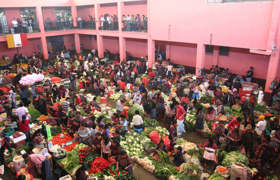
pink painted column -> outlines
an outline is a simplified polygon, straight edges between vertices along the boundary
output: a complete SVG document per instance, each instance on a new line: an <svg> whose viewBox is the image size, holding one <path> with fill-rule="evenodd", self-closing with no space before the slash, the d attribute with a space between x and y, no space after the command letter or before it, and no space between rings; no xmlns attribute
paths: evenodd
<svg viewBox="0 0 280 180"><path fill-rule="evenodd" d="M71 2L73 3L71 6L71 10L73 21L73 26L76 27L77 27L77 8L74 3L75 2Z"/></svg>
<svg viewBox="0 0 280 180"><path fill-rule="evenodd" d="M122 16L123 12L122 14L124 7L124 2L122 2L118 1L117 3L118 13L118 18L119 34L119 49L120 57L120 61L125 61L126 59L126 40L122 35Z"/></svg>
<svg viewBox="0 0 280 180"><path fill-rule="evenodd" d="M265 92L271 92L271 90L269 88L272 81L276 78L277 78L279 63L279 50L274 50L271 55L270 58L267 72L265 88Z"/></svg>
<svg viewBox="0 0 280 180"><path fill-rule="evenodd" d="M197 48L196 63L196 75L198 75L199 71L200 70L205 67L205 45L201 43L199 43L198 45L197 43Z"/></svg>
<svg viewBox="0 0 280 180"><path fill-rule="evenodd" d="M274 0L272 6L272 10L270 26L269 31L267 43L267 50L271 50L274 45L276 45L276 42L277 32L279 28L280 16L280 0Z"/></svg>
<svg viewBox="0 0 280 180"><path fill-rule="evenodd" d="M75 33L74 36L75 48L77 53L79 54L81 52L80 43L80 38L78 33Z"/></svg>
<svg viewBox="0 0 280 180"><path fill-rule="evenodd" d="M170 59L171 55L171 47L168 43L166 46L166 59Z"/></svg>
<svg viewBox="0 0 280 180"><path fill-rule="evenodd" d="M119 39L119 45L120 57L120 61L126 61L126 39L124 37L120 36Z"/></svg>
<svg viewBox="0 0 280 180"><path fill-rule="evenodd" d="M214 65L218 65L219 61L219 50L218 46L214 46L213 53L213 61Z"/></svg>
<svg viewBox="0 0 280 180"><path fill-rule="evenodd" d="M103 58L104 56L104 51L103 40L103 36L99 35L97 35L97 46L98 54L99 58Z"/></svg>
<svg viewBox="0 0 280 180"><path fill-rule="evenodd" d="M118 21L119 31L121 34L122 30L122 19L124 6L124 2L122 2L118 1L117 5L118 11Z"/></svg>
<svg viewBox="0 0 280 180"><path fill-rule="evenodd" d="M100 5L100 4L95 3L94 6L95 19L96 23L96 30L99 30L100 24L99 19Z"/></svg>
<svg viewBox="0 0 280 180"><path fill-rule="evenodd" d="M148 40L148 68L152 68L152 66L155 62L155 40L152 40L150 37Z"/></svg>
<svg viewBox="0 0 280 180"><path fill-rule="evenodd" d="M48 51L46 38L45 33L44 24L42 12L42 7L40 6L36 6L36 15L38 22L39 28L41 32L42 35L41 36L42 52L44 59L48 59Z"/></svg>

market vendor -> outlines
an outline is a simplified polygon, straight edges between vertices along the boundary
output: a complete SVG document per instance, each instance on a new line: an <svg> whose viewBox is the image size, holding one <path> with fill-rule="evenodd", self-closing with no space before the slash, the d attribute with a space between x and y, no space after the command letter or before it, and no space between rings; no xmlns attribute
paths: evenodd
<svg viewBox="0 0 280 180"><path fill-rule="evenodd" d="M125 170L131 175L133 175L133 167L132 169L133 164L131 160L125 151L122 151L120 155L118 156L117 161L117 168L121 170Z"/></svg>
<svg viewBox="0 0 280 180"><path fill-rule="evenodd" d="M111 143L111 148L110 146L111 150L111 154L112 158L116 158L115 159L120 155L121 155L122 148L121 147L117 139L113 139Z"/></svg>
<svg viewBox="0 0 280 180"><path fill-rule="evenodd" d="M135 114L132 119L131 126L132 127L133 127L135 131L139 132L143 131L144 123L143 119L140 115L139 111L137 110L136 109Z"/></svg>
<svg viewBox="0 0 280 180"><path fill-rule="evenodd" d="M97 132L94 139L93 138L92 144L94 147L95 153L97 154L101 154L101 145L102 137L100 132Z"/></svg>
<svg viewBox="0 0 280 180"><path fill-rule="evenodd" d="M26 154L22 157L29 162L27 163L28 167L28 171L34 176L32 177L40 177L40 176L42 173L42 164L44 160L45 162L46 156L39 154L32 154L28 155Z"/></svg>
<svg viewBox="0 0 280 180"><path fill-rule="evenodd" d="M78 130L77 134L79 143L83 143L90 146L91 144L91 132L89 128L88 129L84 123L81 123L80 128Z"/></svg>
<svg viewBox="0 0 280 180"><path fill-rule="evenodd" d="M179 167L183 162L184 164L183 151L182 153L182 148L183 147L179 146L175 149L175 153L173 155L173 159L174 157L173 162L175 165L175 166Z"/></svg>

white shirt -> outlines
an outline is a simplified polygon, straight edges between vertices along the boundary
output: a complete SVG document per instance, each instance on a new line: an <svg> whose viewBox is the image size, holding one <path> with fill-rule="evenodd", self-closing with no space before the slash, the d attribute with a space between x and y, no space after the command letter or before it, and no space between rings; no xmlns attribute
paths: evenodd
<svg viewBox="0 0 280 180"><path fill-rule="evenodd" d="M18 27L18 21L16 20L12 20L12 22L11 22L14 28Z"/></svg>
<svg viewBox="0 0 280 180"><path fill-rule="evenodd" d="M139 115L134 115L132 121L131 125L132 127L136 125L137 126L141 125L142 123L143 125L143 120L141 116Z"/></svg>
<svg viewBox="0 0 280 180"><path fill-rule="evenodd" d="M263 121L259 121L256 126L256 131L259 135L260 132L260 134L266 129L267 123L265 120L261 120Z"/></svg>
<svg viewBox="0 0 280 180"><path fill-rule="evenodd" d="M116 109L121 112L123 111L123 106L120 100L118 100L116 104Z"/></svg>
<svg viewBox="0 0 280 180"><path fill-rule="evenodd" d="M21 122L22 119L22 116L25 115L27 115L29 112L27 108L23 106L16 109L16 114Z"/></svg>

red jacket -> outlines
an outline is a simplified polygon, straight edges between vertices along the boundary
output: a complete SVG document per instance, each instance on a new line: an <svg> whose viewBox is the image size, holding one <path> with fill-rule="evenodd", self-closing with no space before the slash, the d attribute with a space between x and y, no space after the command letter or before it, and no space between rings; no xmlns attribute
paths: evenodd
<svg viewBox="0 0 280 180"><path fill-rule="evenodd" d="M27 118L23 124L21 120L21 122L19 122L19 130L24 133L29 131L30 130L29 125L29 121Z"/></svg>

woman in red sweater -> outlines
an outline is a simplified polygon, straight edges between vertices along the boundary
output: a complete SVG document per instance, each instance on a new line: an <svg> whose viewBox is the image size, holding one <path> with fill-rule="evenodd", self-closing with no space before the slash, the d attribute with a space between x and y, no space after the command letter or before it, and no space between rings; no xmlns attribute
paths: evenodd
<svg viewBox="0 0 280 180"><path fill-rule="evenodd" d="M27 141L31 140L30 139L30 131L29 133L30 129L29 124L29 120L24 114L22 117L22 121L19 121L18 124L19 130L25 134L26 136Z"/></svg>

